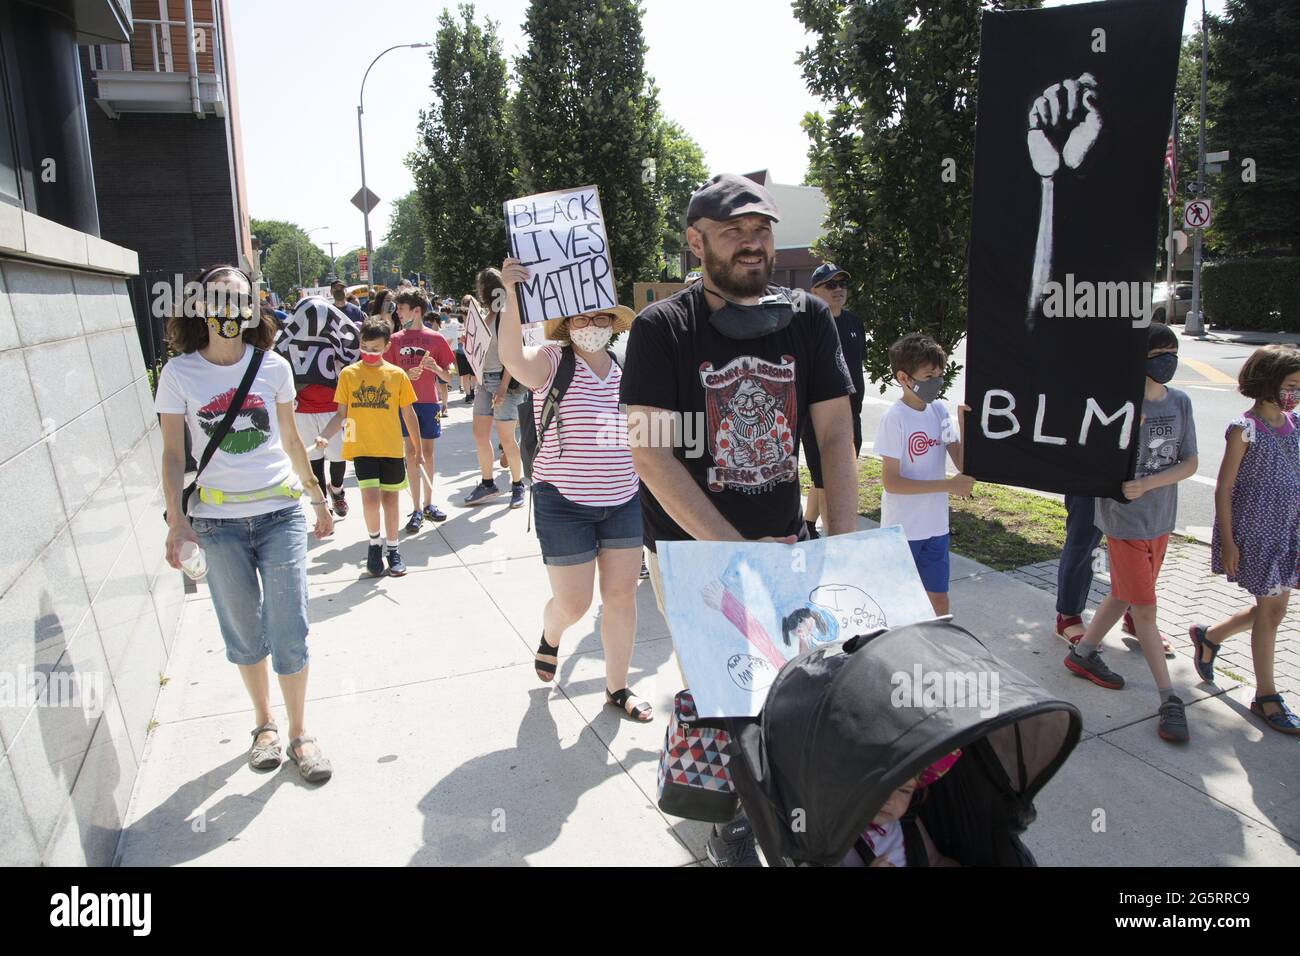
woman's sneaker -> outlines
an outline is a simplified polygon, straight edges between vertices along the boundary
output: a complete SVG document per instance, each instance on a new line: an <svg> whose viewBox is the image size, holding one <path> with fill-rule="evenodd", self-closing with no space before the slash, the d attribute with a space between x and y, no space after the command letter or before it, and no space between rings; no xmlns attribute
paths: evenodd
<svg viewBox="0 0 1300 956"><path fill-rule="evenodd" d="M471 491L463 500L464 506L475 506L483 503L501 493L494 480L490 482L482 482Z"/></svg>
<svg viewBox="0 0 1300 956"><path fill-rule="evenodd" d="M332 503L332 509L337 517L345 517L348 513L349 508L344 493L341 489L338 493L331 491L330 496Z"/></svg>
<svg viewBox="0 0 1300 956"><path fill-rule="evenodd" d="M423 515L425 519L434 522L440 522L446 520L447 515L434 505L430 504L423 509Z"/></svg>
<svg viewBox="0 0 1300 956"><path fill-rule="evenodd" d="M371 575L376 577L381 576L385 573L385 569L383 557L383 550L381 544L371 544L368 549L366 566L368 571Z"/></svg>
<svg viewBox="0 0 1300 956"><path fill-rule="evenodd" d="M1172 695L1161 704L1158 712L1159 716L1157 731L1159 736L1166 741L1175 742L1187 742L1190 738L1184 703L1179 697Z"/></svg>
<svg viewBox="0 0 1300 956"><path fill-rule="evenodd" d="M421 529L424 518L423 512L417 509L410 514L408 522L404 529L409 533L416 533Z"/></svg>
<svg viewBox="0 0 1300 956"><path fill-rule="evenodd" d="M1102 659L1100 651L1096 651L1086 657L1079 655L1077 647L1070 651L1064 661L1065 667L1077 676L1083 677L1104 688L1111 689L1121 689L1124 685L1124 678L1109 669Z"/></svg>
<svg viewBox="0 0 1300 956"><path fill-rule="evenodd" d="M512 483L510 506L513 509L522 508L525 504L525 487L522 481L516 483Z"/></svg>

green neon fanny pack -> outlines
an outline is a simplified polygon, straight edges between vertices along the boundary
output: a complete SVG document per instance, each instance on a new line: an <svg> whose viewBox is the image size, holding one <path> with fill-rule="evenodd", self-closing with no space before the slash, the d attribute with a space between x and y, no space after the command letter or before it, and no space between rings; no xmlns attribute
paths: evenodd
<svg viewBox="0 0 1300 956"><path fill-rule="evenodd" d="M200 486L196 489L199 499L203 503L219 506L225 504L254 502L275 497L285 497L296 500L304 494L303 489L286 483L282 483L271 487L248 492L224 492L218 489Z"/></svg>

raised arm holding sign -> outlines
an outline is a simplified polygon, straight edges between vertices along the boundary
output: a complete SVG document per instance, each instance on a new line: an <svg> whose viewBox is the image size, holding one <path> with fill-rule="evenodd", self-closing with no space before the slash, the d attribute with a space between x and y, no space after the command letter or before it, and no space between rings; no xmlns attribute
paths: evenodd
<svg viewBox="0 0 1300 956"><path fill-rule="evenodd" d="M521 318L524 325L612 308L617 305L609 246L597 186L588 186L509 200L504 205L511 255L530 271L530 278L516 286Z"/></svg>

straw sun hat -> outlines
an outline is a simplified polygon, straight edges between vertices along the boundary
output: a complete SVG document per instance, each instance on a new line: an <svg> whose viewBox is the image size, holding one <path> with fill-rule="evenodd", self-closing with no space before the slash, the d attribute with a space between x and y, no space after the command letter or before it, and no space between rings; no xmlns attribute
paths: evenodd
<svg viewBox="0 0 1300 956"><path fill-rule="evenodd" d="M600 314L608 314L614 317L612 332L617 333L628 331L635 317L633 310L625 306L617 305L612 307L595 310L590 313L580 313L585 315ZM548 320L543 323L543 334L547 340L560 340L557 334L561 325L567 321L569 317ZM564 338L568 339L567 333Z"/></svg>

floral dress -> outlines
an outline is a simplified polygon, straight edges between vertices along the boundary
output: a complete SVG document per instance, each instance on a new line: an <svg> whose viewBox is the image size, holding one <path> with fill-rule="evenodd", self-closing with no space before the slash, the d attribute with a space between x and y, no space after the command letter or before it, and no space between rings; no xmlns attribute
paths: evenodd
<svg viewBox="0 0 1300 956"><path fill-rule="evenodd" d="M1240 554L1237 574L1228 578L1255 596L1274 595L1297 585L1297 564L1300 557L1300 417L1294 412L1287 413L1282 426L1276 429L1249 412L1228 425L1227 435L1235 428L1244 429L1247 445L1232 492L1232 535ZM1213 531L1212 572L1224 574L1219 526L1216 520Z"/></svg>

